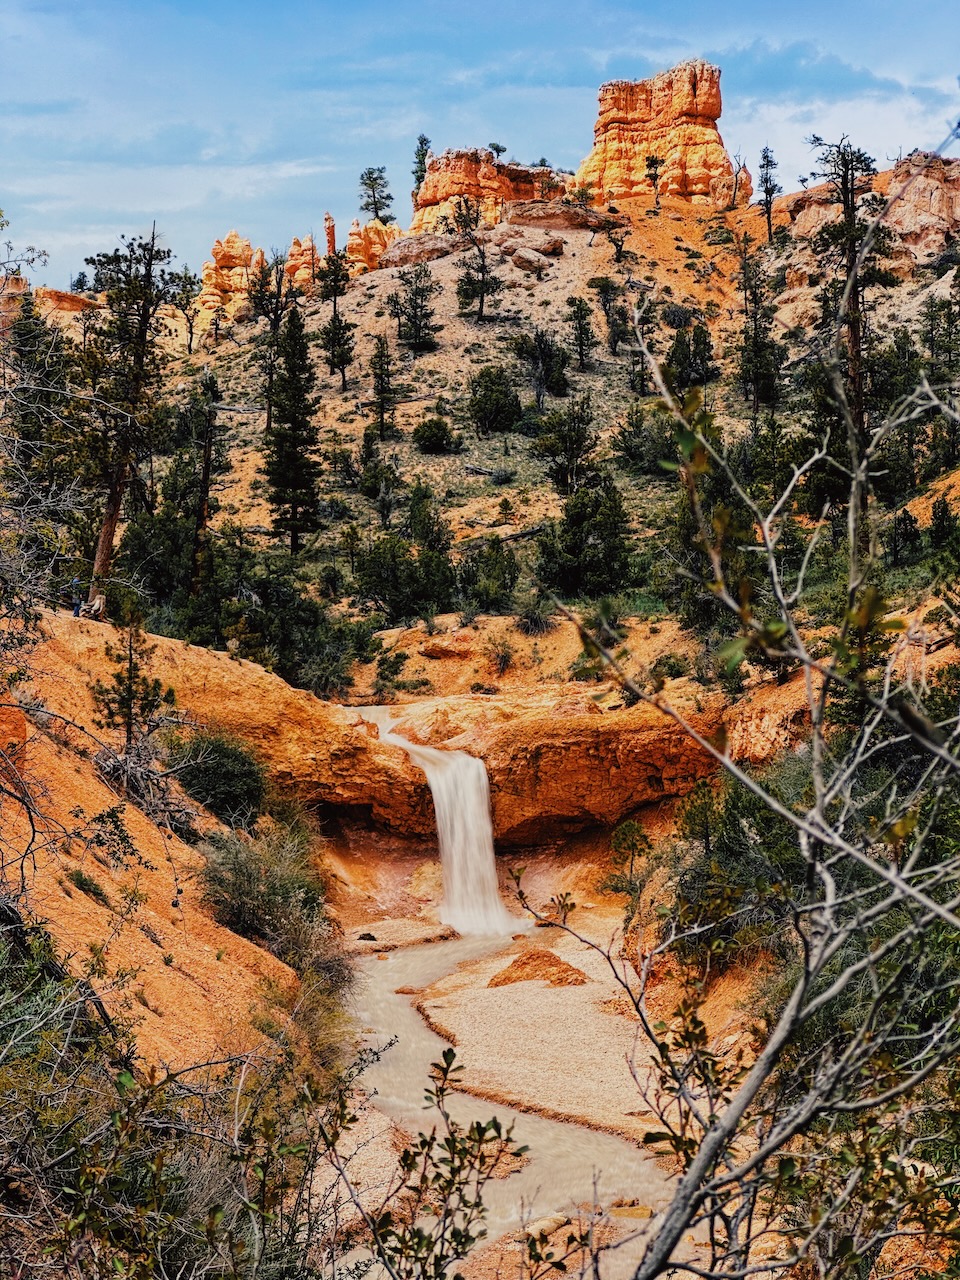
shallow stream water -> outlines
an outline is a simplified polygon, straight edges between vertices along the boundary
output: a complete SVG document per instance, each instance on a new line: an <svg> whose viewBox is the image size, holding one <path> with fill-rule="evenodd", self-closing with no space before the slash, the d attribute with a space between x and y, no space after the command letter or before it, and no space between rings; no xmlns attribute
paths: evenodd
<svg viewBox="0 0 960 1280"><path fill-rule="evenodd" d="M486 1192L488 1239L517 1230L523 1222L558 1213L574 1213L577 1205L593 1205L595 1198L608 1207L615 1198L635 1199L656 1209L667 1199L669 1179L649 1155L622 1139L573 1124L561 1123L458 1093L451 1100L450 1112L460 1123L497 1116L504 1125L512 1124L516 1141L529 1147L529 1161L511 1177L490 1183ZM420 988L454 970L459 963L495 952L505 941L488 939L458 939L396 950L381 958L364 959L356 1011L370 1043L382 1045L395 1036L398 1042L363 1076L367 1089L376 1089L375 1106L414 1132L434 1126L435 1114L423 1108L430 1064L438 1060L447 1043L427 1026L407 996L396 994L396 988ZM609 1255L602 1274L612 1280L631 1271L639 1247L636 1242ZM635 1226L643 1230L648 1224L638 1221Z"/></svg>

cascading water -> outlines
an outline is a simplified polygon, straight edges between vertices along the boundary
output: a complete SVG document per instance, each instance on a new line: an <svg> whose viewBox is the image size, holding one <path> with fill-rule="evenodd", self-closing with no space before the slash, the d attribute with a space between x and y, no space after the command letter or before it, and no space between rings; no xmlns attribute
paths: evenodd
<svg viewBox="0 0 960 1280"><path fill-rule="evenodd" d="M443 879L442 921L466 936L504 936L524 927L524 923L506 911L499 894L493 840L488 780L484 762L464 752L440 750L415 743L392 731L393 717L388 707L359 708L361 716L379 727L381 741L400 747L424 771L434 800Z"/></svg>

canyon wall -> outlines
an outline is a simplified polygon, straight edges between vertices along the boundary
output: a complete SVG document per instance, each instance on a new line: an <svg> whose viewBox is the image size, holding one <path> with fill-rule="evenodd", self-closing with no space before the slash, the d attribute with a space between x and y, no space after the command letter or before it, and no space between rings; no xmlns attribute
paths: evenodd
<svg viewBox="0 0 960 1280"><path fill-rule="evenodd" d="M720 69L700 59L683 63L646 81L612 81L601 86L594 147L577 172L576 185L592 187L597 202L651 195L652 187L646 176L646 157L654 154L664 161L658 185L662 195L679 197L725 209L733 202L734 168L716 125L721 113ZM736 205L748 204L753 190L749 173L742 169L737 186Z"/></svg>

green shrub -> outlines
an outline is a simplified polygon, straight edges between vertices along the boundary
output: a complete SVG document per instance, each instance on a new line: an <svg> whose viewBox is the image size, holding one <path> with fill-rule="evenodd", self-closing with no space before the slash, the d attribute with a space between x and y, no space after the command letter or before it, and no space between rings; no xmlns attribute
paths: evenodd
<svg viewBox="0 0 960 1280"><path fill-rule="evenodd" d="M113 906L106 892L97 880L79 868L75 868L66 873L66 878L78 889L108 909Z"/></svg>
<svg viewBox="0 0 960 1280"><path fill-rule="evenodd" d="M420 453L430 455L440 455L458 452L463 446L463 438L452 431L449 424L439 416L424 418L412 433L413 443Z"/></svg>
<svg viewBox="0 0 960 1280"><path fill-rule="evenodd" d="M186 793L222 820L234 826L247 827L263 812L266 788L266 773L252 752L242 741L228 734L214 730L201 730L187 738L176 738L170 748L170 760Z"/></svg>
<svg viewBox="0 0 960 1280"><path fill-rule="evenodd" d="M557 625L552 603L546 598L540 595L532 595L522 602L516 617L515 626L523 634L529 636L541 636L553 630Z"/></svg>

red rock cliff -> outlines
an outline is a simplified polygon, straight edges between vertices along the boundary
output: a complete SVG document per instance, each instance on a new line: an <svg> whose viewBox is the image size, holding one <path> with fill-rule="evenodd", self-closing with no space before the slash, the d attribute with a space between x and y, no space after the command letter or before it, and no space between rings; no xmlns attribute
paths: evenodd
<svg viewBox="0 0 960 1280"><path fill-rule="evenodd" d="M498 163L492 151L485 149L446 150L430 158L424 180L414 195L415 211L409 235L433 232L442 217L452 218L455 200L459 197L479 202L483 219L489 226L497 223L507 202L543 199L557 190L559 184L549 168L523 166L512 163Z"/></svg>
<svg viewBox="0 0 960 1280"><path fill-rule="evenodd" d="M659 184L661 194L676 196L722 208L731 203L735 172L716 125L721 113L720 69L701 60L694 60L643 81L613 81L601 86L593 150L577 171L576 184L592 186L598 202L651 194L651 186L646 176L646 156L657 155L664 161ZM748 171L740 172L736 204L747 204L753 191Z"/></svg>

